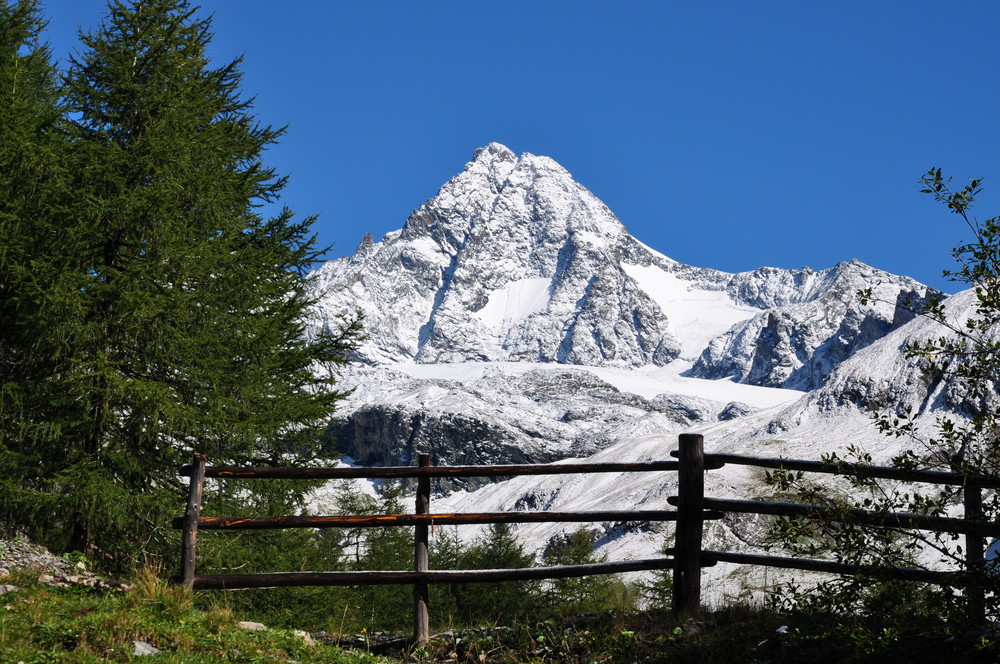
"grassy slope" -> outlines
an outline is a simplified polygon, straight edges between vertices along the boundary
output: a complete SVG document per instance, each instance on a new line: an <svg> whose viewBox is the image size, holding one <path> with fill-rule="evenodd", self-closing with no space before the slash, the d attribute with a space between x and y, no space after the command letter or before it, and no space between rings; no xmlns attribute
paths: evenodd
<svg viewBox="0 0 1000 664"><path fill-rule="evenodd" d="M243 662L259 664L275 662L366 664L387 661L364 652L344 651L329 645L310 645L290 630L248 631L237 626L237 619L225 607L202 611L194 608L191 594L168 584L149 571L136 578L132 590L125 592L96 591L81 587L59 588L39 584L30 575L22 574L0 582L23 586L19 590L0 595L0 662L60 662L83 663L145 661L152 663L199 662ZM133 641L143 641L159 649L160 653L151 658L134 656Z"/></svg>
<svg viewBox="0 0 1000 664"><path fill-rule="evenodd" d="M736 607L704 615L704 619L681 624L662 613L614 613L501 627L495 626L451 632L435 637L425 649L393 651L393 658L383 658L362 650L343 650L332 645L310 645L291 630L271 629L253 632L236 626L240 618L223 606L198 611L191 594L168 584L148 569L135 579L131 590L124 592L98 591L82 587L58 588L37 583L37 575L24 574L0 580L22 588L0 595L0 662L31 664L45 662L201 662L377 664L395 662L496 662L514 664L617 662L683 662L687 664L749 662L790 663L924 661L942 662L997 661L1000 652L996 635L967 634L945 640L940 633L901 632L861 621L801 616L792 618L758 608ZM147 642L161 651L152 658L135 656L133 641Z"/></svg>

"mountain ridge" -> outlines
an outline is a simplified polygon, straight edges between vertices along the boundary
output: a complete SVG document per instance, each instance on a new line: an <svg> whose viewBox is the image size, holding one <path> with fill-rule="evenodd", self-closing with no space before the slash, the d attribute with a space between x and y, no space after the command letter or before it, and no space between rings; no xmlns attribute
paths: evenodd
<svg viewBox="0 0 1000 664"><path fill-rule="evenodd" d="M635 240L613 213L554 160L525 153L519 157L503 145L492 143L476 150L472 162L409 215L403 227L376 241L366 235L353 255L324 264L315 275L319 290L325 293L317 310L317 327L331 328L338 312L357 306L365 313L371 341L362 349L361 359L371 364L399 362L523 361L605 366L663 366L679 357L696 362L695 375L718 377L728 370L738 378L767 385L781 383L774 371L748 371L756 356L744 346L729 344L739 355L735 362L721 362L719 349L702 358L710 340L771 308L790 307L822 297L829 289L820 288L827 274L854 270L909 296L922 297L928 289L913 280L879 271L854 261L821 271L766 268L735 274L681 264ZM804 345L786 344L785 356L768 359L775 366L806 365L828 336ZM897 323L888 312L873 310L879 329L890 329ZM789 308L779 318L790 320L789 335L805 314ZM856 302L843 305L841 315L865 319ZM703 316L693 321L685 302L702 301ZM684 343L684 326L703 330L695 341ZM853 342L866 339L858 324L849 329ZM663 282L672 281L674 294L665 296Z"/></svg>

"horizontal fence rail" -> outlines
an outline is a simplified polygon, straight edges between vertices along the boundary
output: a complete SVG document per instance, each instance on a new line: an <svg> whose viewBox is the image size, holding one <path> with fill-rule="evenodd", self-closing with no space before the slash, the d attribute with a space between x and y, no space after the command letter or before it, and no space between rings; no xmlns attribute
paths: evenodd
<svg viewBox="0 0 1000 664"><path fill-rule="evenodd" d="M647 522L677 521L679 512L674 510L557 512L429 513L430 479L435 478L650 472L678 471L682 463L677 461L653 461L641 463L562 463L538 465L456 466L432 467L429 455L419 455L419 466L362 468L352 467L324 468L295 468L208 466L204 456L196 455L194 463L182 467L179 474L192 478L188 506L184 516L173 519L172 526L183 530L181 583L193 589L235 589L276 587L414 584L414 639L419 644L428 639L427 584L486 582L566 578L615 573L672 569L676 563L672 558L602 562L594 564L486 570L429 570L427 562L428 529L432 526L511 523L638 521ZM371 528L389 526L414 526L414 571L295 572L246 574L195 574L195 543L198 530L267 530L293 528ZM340 479L418 479L415 514L251 517L200 517L201 492L205 478L321 480ZM713 512L701 517L721 519L723 513Z"/></svg>
<svg viewBox="0 0 1000 664"><path fill-rule="evenodd" d="M834 506L763 501L705 498L704 503L705 508L724 513L739 513L781 516L801 516L823 518L862 525L917 530L1000 537L1000 524L992 522L979 522L961 518L933 516L909 513L884 513L855 509L847 509ZM678 501L675 497L668 497L668 503L676 505Z"/></svg>
<svg viewBox="0 0 1000 664"><path fill-rule="evenodd" d="M916 568L904 568L880 566L866 566L822 560L771 556L733 552L724 552L707 550L702 552L703 558L713 564L721 562L810 571L852 576L864 574L874 577L898 580L914 581L961 587L967 583L967 575L960 572L939 572Z"/></svg>
<svg viewBox="0 0 1000 664"><path fill-rule="evenodd" d="M460 513L336 516L294 516L251 518L241 517L198 517L198 530L249 530L303 528L352 528L426 525L430 526L516 523L631 521L664 522L677 520L678 511L643 511L534 512ZM173 521L173 528L183 528L183 517L176 517ZM722 512L714 512L705 518L722 518Z"/></svg>
<svg viewBox="0 0 1000 664"><path fill-rule="evenodd" d="M571 463L482 466L431 466L430 455L419 454L417 466L306 468L208 466L204 456L196 455L192 464L181 467L180 474L191 478L185 515L173 519L173 527L183 530L180 582L192 589L231 589L306 586L332 586L412 584L414 588L414 640L426 644L429 632L427 584L489 582L566 578L603 574L671 569L673 573L673 608L678 616L695 616L700 608L701 569L721 563L749 565L922 582L965 589L970 614L982 615L985 536L1000 537L1000 524L983 519L982 489L1000 489L1000 477L833 462L754 457L732 454L704 454L702 435L680 434L676 451L670 453L678 460L637 463ZM674 546L666 551L666 558L513 569L463 570L429 570L428 537L430 526L552 522L676 522ZM817 518L874 527L953 533L965 536L965 570L941 571L911 568L862 566L842 562L702 549L704 521L720 519L728 513ZM413 526L414 530L414 571L287 572L248 574L195 574L197 530L267 530L291 528L367 528ZM581 474L634 472L677 472L677 494L666 499L677 510L635 510L556 512L429 513L431 478ZM735 465L963 487L964 518L905 513L885 513L823 505L713 498L704 496L704 472ZM200 517L204 479L417 479L415 514L246 517Z"/></svg>
<svg viewBox="0 0 1000 664"><path fill-rule="evenodd" d="M392 479L419 478L490 477L540 475L674 471L679 469L679 461L652 461L641 463L618 463L528 464L481 466L438 466L434 467L404 466L370 467L300 468L214 466L205 468L205 478L284 479ZM191 476L195 471L195 463L181 466L180 476ZM712 468L721 468L720 463Z"/></svg>
<svg viewBox="0 0 1000 664"><path fill-rule="evenodd" d="M504 569L462 570L392 571L304 572L250 574L199 575L196 580L195 589L238 589L301 586L331 586L456 583L515 581L581 577L602 574L671 569L674 561L667 558L658 558L575 565Z"/></svg>
<svg viewBox="0 0 1000 664"><path fill-rule="evenodd" d="M712 463L716 468L728 464L839 475L897 480L904 482L923 483L962 486L971 483L985 489L1000 489L1000 477L977 475L973 476L952 472L904 469L884 466L873 466L844 462L823 462L778 458L763 458L732 454L711 453L705 455L706 463Z"/></svg>

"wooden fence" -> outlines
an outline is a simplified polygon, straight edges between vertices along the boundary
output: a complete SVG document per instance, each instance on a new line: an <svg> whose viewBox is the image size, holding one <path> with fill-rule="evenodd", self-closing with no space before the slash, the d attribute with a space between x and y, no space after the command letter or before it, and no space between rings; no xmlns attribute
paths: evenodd
<svg viewBox="0 0 1000 664"><path fill-rule="evenodd" d="M815 571L848 575L877 572L885 577L942 584L965 589L972 615L982 615L984 605L982 579L986 536L1000 537L1000 524L983 520L982 490L1000 488L1000 477L976 478L974 484L963 474L850 464L761 458L729 454L704 454L702 435L680 434L676 460L635 463L588 463L547 465L431 466L430 455L420 454L418 466L369 468L249 468L206 465L206 457L196 454L193 464L181 467L181 475L191 477L188 501L184 516L175 518L172 525L183 531L180 582L192 589L231 589L300 586L414 585L414 641L425 644L429 634L428 584L564 578L635 571L673 569L673 609L678 616L695 616L700 609L701 569L723 562ZM868 525L965 534L966 571L946 573L920 569L892 568L866 568L830 561L703 550L703 522L722 518L726 512L788 516L823 516ZM428 528L432 525L558 522L605 522L610 521L651 522L676 521L675 543L663 558L515 569L467 570L429 570L428 565ZM414 525L414 571L309 572L199 575L195 573L197 531L305 528L360 528ZM430 478L677 471L678 472L678 495L667 499L677 510L557 512L430 513ZM878 514L861 510L836 510L828 506L744 500L726 500L704 497L704 473L728 464L962 486L964 490L964 519L901 513ZM417 478L415 514L239 518L199 516L205 478L345 479L360 478L378 479Z"/></svg>

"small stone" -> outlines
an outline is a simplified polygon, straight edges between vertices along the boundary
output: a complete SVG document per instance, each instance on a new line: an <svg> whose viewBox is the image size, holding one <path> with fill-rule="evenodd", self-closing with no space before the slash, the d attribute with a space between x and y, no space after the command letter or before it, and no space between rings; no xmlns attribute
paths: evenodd
<svg viewBox="0 0 1000 664"><path fill-rule="evenodd" d="M16 591L20 589L18 586L9 584L0 584L0 594L4 594L10 592Z"/></svg>
<svg viewBox="0 0 1000 664"><path fill-rule="evenodd" d="M307 646L315 646L316 642L310 634L304 631L300 630L294 630L293 634L303 639Z"/></svg>
<svg viewBox="0 0 1000 664"><path fill-rule="evenodd" d="M62 578L46 574L41 574L39 577L39 582L50 586L61 588L67 588L71 585L65 582Z"/></svg>
<svg viewBox="0 0 1000 664"><path fill-rule="evenodd" d="M702 629L702 623L693 620L691 621L685 622L682 626L684 636L695 636L701 633Z"/></svg>
<svg viewBox="0 0 1000 664"><path fill-rule="evenodd" d="M134 648L133 655L136 656L155 655L161 651L148 643L136 640L137 641L133 641Z"/></svg>
<svg viewBox="0 0 1000 664"><path fill-rule="evenodd" d="M249 621L242 621L237 623L237 626L243 629L254 631L261 631L266 629L266 626L261 623Z"/></svg>
<svg viewBox="0 0 1000 664"><path fill-rule="evenodd" d="M84 562L80 561L75 564L75 567L81 570L86 570L86 565Z"/></svg>

